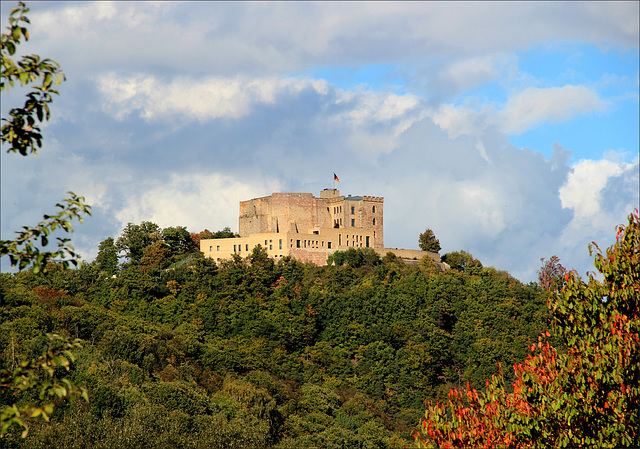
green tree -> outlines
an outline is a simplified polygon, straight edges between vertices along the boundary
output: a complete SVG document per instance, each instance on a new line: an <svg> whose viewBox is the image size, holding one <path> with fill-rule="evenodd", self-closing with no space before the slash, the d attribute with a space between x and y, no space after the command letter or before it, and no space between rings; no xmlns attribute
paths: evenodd
<svg viewBox="0 0 640 449"><path fill-rule="evenodd" d="M440 251L441 247L439 240L435 236L434 232L430 229L428 229L419 235L419 247L424 251L436 252L436 253Z"/></svg>
<svg viewBox="0 0 640 449"><path fill-rule="evenodd" d="M239 237L239 234L235 233L228 226L214 233L213 234L210 238L220 239L221 238L235 238Z"/></svg>
<svg viewBox="0 0 640 449"><path fill-rule="evenodd" d="M337 267L346 264L353 268L358 268L364 266L375 266L381 264L381 260L377 252L372 248L350 248L345 251L336 251L328 256L327 263L329 265L335 264Z"/></svg>
<svg viewBox="0 0 640 449"><path fill-rule="evenodd" d="M160 240L159 239L144 249L140 262L140 268L145 271L164 268L167 264L170 251L165 243Z"/></svg>
<svg viewBox="0 0 640 449"><path fill-rule="evenodd" d="M116 274L118 269L118 252L112 237L108 237L99 244L99 249L98 254L95 260L95 265L101 270L106 272L107 274L112 275Z"/></svg>
<svg viewBox="0 0 640 449"><path fill-rule="evenodd" d="M0 43L1 65L0 91L4 92L17 83L24 87L29 86L33 89L26 94L27 98L23 106L9 110L9 118L2 118L2 133L0 139L3 146L8 145L7 152L24 155L35 154L42 145L43 138L39 124L50 118L49 104L53 101L52 95L59 93L52 87L65 80L65 76L57 62L47 58L42 60L38 55L23 56L18 62L12 59L23 38L28 41L29 35L27 27L22 25L30 23L26 15L30 10L20 1L17 7L10 12L7 32L2 34ZM71 221L75 218L82 223L84 214L91 215L91 207L85 203L85 198L68 191L69 196L55 206L61 210L52 215L44 215L44 220L33 227L25 226L14 240L0 240L0 257L9 256L12 267L18 266L19 269L32 268L35 273L46 270L47 263L53 260L60 261L65 268L70 264L77 265L77 255L68 238L57 237L57 251L43 251L40 247L46 247L55 231L73 232Z"/></svg>
<svg viewBox="0 0 640 449"><path fill-rule="evenodd" d="M128 260L132 265L139 265L143 256L145 248L146 248L161 238L159 225L148 221L143 221L139 226L129 222L116 242L116 247Z"/></svg>
<svg viewBox="0 0 640 449"><path fill-rule="evenodd" d="M180 226L176 227L168 227L162 230L162 238L167 246L169 251L172 256L177 256L194 251L196 248L194 241L185 227Z"/></svg>
<svg viewBox="0 0 640 449"><path fill-rule="evenodd" d="M449 265L453 269L457 270L461 272L474 272L483 267L482 264L479 260L473 258L472 254L468 253L464 251L458 251L445 254L441 260Z"/></svg>
<svg viewBox="0 0 640 449"><path fill-rule="evenodd" d="M568 349L562 354L549 344L550 333L546 332L530 348L531 354L523 363L515 365L516 376L512 392L506 391L502 375L495 376L489 381L485 392L479 392L467 386L466 390L451 390L447 403L428 403L421 430L413 432L420 447L635 447L639 445L640 414L640 221L637 210L629 216L628 225L619 227L615 244L603 254L594 243L589 249L595 252L594 264L604 280L600 283L591 272L586 283L574 272L565 273L565 287L554 293L549 303L552 319L552 332Z"/></svg>

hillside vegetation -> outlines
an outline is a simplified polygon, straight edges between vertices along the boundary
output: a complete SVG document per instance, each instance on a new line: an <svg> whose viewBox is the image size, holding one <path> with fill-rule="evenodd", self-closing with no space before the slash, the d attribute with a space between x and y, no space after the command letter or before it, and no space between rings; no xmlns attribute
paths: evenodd
<svg viewBox="0 0 640 449"><path fill-rule="evenodd" d="M524 285L505 272L485 267L465 253L453 253L449 258L468 257L454 269L440 273L428 264L410 268L391 254L381 259L368 253L343 255L343 265L320 267L286 258L274 263L259 246L249 256L218 264L195 253L193 245L159 245L153 238L123 265L109 263L116 242L126 254L122 237L101 243L101 256L70 271L51 265L46 273L2 274L2 366L12 368L20 361L38 357L50 344L45 332L83 340L69 371L56 367L56 373L87 389L89 401L59 402L49 421L29 419L29 435L23 439L17 426L12 426L3 440L4 447L158 447L226 448L231 447L413 447L412 429L421 421L425 399L444 399L450 388L467 384L481 389L502 363L507 381L513 378L513 364L526 358L528 348L548 326L547 293L534 284ZM2 404L38 402L33 392L8 392L3 388Z"/></svg>

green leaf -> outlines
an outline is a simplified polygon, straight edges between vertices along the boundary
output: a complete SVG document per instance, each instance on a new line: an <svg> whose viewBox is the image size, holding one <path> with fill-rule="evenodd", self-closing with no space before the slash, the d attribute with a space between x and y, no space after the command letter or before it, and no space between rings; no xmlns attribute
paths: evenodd
<svg viewBox="0 0 640 449"><path fill-rule="evenodd" d="M45 76L43 83L43 87L45 90L51 85L53 78L51 73L47 73Z"/></svg>

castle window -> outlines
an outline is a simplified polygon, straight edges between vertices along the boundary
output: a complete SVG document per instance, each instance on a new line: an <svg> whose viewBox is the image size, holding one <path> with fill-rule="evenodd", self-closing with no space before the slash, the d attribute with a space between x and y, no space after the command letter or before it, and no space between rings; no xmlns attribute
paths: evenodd
<svg viewBox="0 0 640 449"><path fill-rule="evenodd" d="M366 247L369 247L369 236L366 236Z"/></svg>
<svg viewBox="0 0 640 449"><path fill-rule="evenodd" d="M279 239L279 249L282 250L282 239Z"/></svg>
<svg viewBox="0 0 640 449"><path fill-rule="evenodd" d="M269 246L269 250L272 250L272 245L270 244Z"/></svg>
<svg viewBox="0 0 640 449"><path fill-rule="evenodd" d="M374 209L376 209L375 206L372 206L372 213L375 213L376 210Z"/></svg>
<svg viewBox="0 0 640 449"><path fill-rule="evenodd" d="M328 243L327 241L327 248L330 249L331 249L332 245L333 244L329 241Z"/></svg>
<svg viewBox="0 0 640 449"><path fill-rule="evenodd" d="M376 224L376 220L374 217L372 221L373 226L377 225Z"/></svg>
<svg viewBox="0 0 640 449"><path fill-rule="evenodd" d="M213 247L211 245L209 251L213 251Z"/></svg>
<svg viewBox="0 0 640 449"><path fill-rule="evenodd" d="M217 251L220 251L220 246L218 245L217 247Z"/></svg>
<svg viewBox="0 0 640 449"><path fill-rule="evenodd" d="M299 248L301 247L300 240L296 240L296 247Z"/></svg>
<svg viewBox="0 0 640 449"><path fill-rule="evenodd" d="M355 225L355 219L351 219L351 226L354 227Z"/></svg>
<svg viewBox="0 0 640 449"><path fill-rule="evenodd" d="M268 244L267 240L265 240L265 249L267 245Z"/></svg>
<svg viewBox="0 0 640 449"><path fill-rule="evenodd" d="M246 251L249 251L248 248L249 245L247 243L245 247Z"/></svg>
<svg viewBox="0 0 640 449"><path fill-rule="evenodd" d="M234 245L234 252L238 251L237 250L237 245Z"/></svg>
<svg viewBox="0 0 640 449"><path fill-rule="evenodd" d="M355 214L355 208L353 205L351 208L351 214Z"/></svg>

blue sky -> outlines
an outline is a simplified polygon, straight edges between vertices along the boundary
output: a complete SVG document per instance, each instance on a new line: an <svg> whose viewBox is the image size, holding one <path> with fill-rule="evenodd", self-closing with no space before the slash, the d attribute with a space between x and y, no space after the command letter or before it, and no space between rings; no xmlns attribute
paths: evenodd
<svg viewBox="0 0 640 449"><path fill-rule="evenodd" d="M506 270L525 282L533 280L541 258L559 255L564 265L583 273L593 268L586 245L594 239L606 248L615 234L615 229L638 204L638 2L33 2L29 40L18 52L35 53L60 61L68 78L52 108L52 120L45 125L45 146L37 158L22 158L2 152L2 239L10 238L23 224L33 224L70 190L87 197L95 215L77 227L72 240L86 260L94 259L100 240L118 235L128 222L154 221L161 226L185 226L190 230L237 228L238 201L279 191L318 192L331 185L333 171L339 175L342 194L385 196L385 244L389 247L417 248L418 234L431 227L446 251L466 250L487 265ZM16 89L2 95L2 115L23 99ZM1 2L3 22L14 4Z"/></svg>

